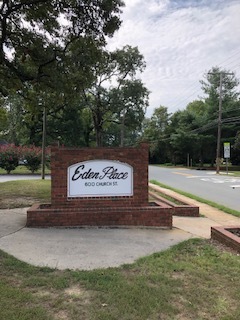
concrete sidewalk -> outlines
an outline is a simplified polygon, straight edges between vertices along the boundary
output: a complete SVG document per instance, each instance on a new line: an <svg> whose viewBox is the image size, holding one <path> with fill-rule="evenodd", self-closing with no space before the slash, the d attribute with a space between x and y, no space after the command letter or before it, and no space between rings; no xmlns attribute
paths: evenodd
<svg viewBox="0 0 240 320"><path fill-rule="evenodd" d="M164 250L187 239L197 237L210 238L210 230L211 226L217 226L240 225L240 218L232 216L206 205L174 193L173 191L164 189L169 195L181 197L183 201L196 205L200 207L200 212L204 217L195 218L187 217L173 217L173 230L143 228L74 228L57 228L43 229L25 228L27 208L20 209L4 210L0 210L0 249L1 249L21 260L36 266L46 266L59 269L74 269L89 270L99 268L115 267L127 263L131 263L141 257Z"/></svg>

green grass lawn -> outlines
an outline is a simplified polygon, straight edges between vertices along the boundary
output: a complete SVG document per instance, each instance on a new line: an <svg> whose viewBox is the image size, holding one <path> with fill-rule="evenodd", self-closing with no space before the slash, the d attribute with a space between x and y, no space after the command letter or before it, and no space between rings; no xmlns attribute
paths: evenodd
<svg viewBox="0 0 240 320"><path fill-rule="evenodd" d="M232 176L240 177L240 171L231 171L230 173L229 171L229 175L234 175Z"/></svg>
<svg viewBox="0 0 240 320"><path fill-rule="evenodd" d="M226 251L207 240L196 239L184 242L164 252L159 253L140 259L135 263L117 268L101 269L90 271L62 271L45 268L37 268L24 263L0 251L0 319L15 320L48 320L52 319L85 320L155 320L159 319L186 320L214 320L233 320L240 319L240 279L239 275L240 265L239 256L232 252Z"/></svg>
<svg viewBox="0 0 240 320"><path fill-rule="evenodd" d="M46 268L37 268L22 262L8 255L0 250L0 319L13 320L80 320L196 320L233 320L240 319L240 278L239 274L240 266L240 257L234 252L208 240L195 239L184 242L166 251L140 259L136 263L118 268L100 269L92 271L62 271ZM50 202L50 180L25 180L0 183L0 207L28 206L37 201L44 202Z"/></svg>
<svg viewBox="0 0 240 320"><path fill-rule="evenodd" d="M31 172L27 167L23 165L19 165L15 170L11 171L10 175L13 174L31 174ZM1 168L0 169L0 174L7 174L6 170L5 170ZM50 174L50 170L46 167L45 169L45 173L48 174ZM41 169L40 169L38 170L33 174L41 174Z"/></svg>
<svg viewBox="0 0 240 320"><path fill-rule="evenodd" d="M36 202L50 202L50 196L51 180L44 180L38 179L36 180L24 180L4 182L0 183L0 209L9 208L27 207L31 205Z"/></svg>

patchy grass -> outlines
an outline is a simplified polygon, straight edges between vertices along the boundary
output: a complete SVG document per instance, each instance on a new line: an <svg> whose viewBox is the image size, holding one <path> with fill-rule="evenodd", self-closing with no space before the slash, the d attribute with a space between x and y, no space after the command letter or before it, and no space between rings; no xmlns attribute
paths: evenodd
<svg viewBox="0 0 240 320"><path fill-rule="evenodd" d="M159 191L157 191L154 189L150 187L149 190L150 191L151 191L156 195L161 197L175 204L176 205L183 205L184 203L168 195L166 195L166 194ZM153 199L155 198L150 196L150 199L155 200Z"/></svg>
<svg viewBox="0 0 240 320"><path fill-rule="evenodd" d="M240 176L240 171L231 171L230 170L229 175L232 175L238 177Z"/></svg>
<svg viewBox="0 0 240 320"><path fill-rule="evenodd" d="M0 194L0 209L11 208L26 207L30 206L36 202L50 202L50 196L51 180L43 180L37 179L39 180L24 180L4 182L0 184L1 191Z"/></svg>
<svg viewBox="0 0 240 320"><path fill-rule="evenodd" d="M106 320L144 320L148 319L177 320L233 320L240 319L240 307L239 303L240 295L240 279L239 275L240 265L240 259L236 252L225 249L208 240L199 240L184 242L164 252L159 253L140 259L136 263L118 268L100 269L92 271L61 271L48 268L37 268L22 262L0 251L0 319L16 320ZM1 183L0 201L8 199L10 201L21 199L29 198L32 203L37 201L44 202L50 201L50 180L25 180Z"/></svg>
<svg viewBox="0 0 240 320"><path fill-rule="evenodd" d="M179 194L181 194L187 197L203 203L208 204L208 205L216 208L226 213L231 214L235 216L240 217L240 212L226 207L222 205L220 205L216 203L202 198L186 192L182 191L178 189L173 188L167 185L161 183L155 180L151 180L150 182L163 188L168 189L174 191Z"/></svg>
<svg viewBox="0 0 240 320"><path fill-rule="evenodd" d="M240 279L239 275L240 263L239 257L235 252L227 251L208 240L194 240L184 242L164 252L154 254L148 257L139 259L136 263L118 268L100 269L92 271L60 271L47 268L37 268L24 263L0 251L0 318L11 320L40 320L44 319L93 320L109 319L116 320L144 320L149 319L198 320L233 320L240 319L240 307L239 303L240 295Z"/></svg>

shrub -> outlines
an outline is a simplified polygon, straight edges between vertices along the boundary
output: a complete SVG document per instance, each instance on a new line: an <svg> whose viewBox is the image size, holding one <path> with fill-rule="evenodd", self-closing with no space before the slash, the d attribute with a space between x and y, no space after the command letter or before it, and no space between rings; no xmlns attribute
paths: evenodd
<svg viewBox="0 0 240 320"><path fill-rule="evenodd" d="M10 145L6 145L0 146L0 167L7 171L8 174L18 166L18 164L20 157L20 148L16 146L13 144L8 144Z"/></svg>
<svg viewBox="0 0 240 320"><path fill-rule="evenodd" d="M33 145L32 146L28 146L22 147L22 156L26 161L26 167L33 173L39 169L41 165L41 157L42 151L40 147L37 147Z"/></svg>

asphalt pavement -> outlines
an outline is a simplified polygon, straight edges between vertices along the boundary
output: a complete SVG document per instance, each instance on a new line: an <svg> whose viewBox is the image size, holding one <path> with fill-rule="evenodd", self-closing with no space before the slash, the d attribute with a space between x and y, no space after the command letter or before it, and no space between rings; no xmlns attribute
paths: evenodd
<svg viewBox="0 0 240 320"><path fill-rule="evenodd" d="M28 180L41 179L41 175L37 174L27 174L29 175L21 174L1 174L0 177L0 183L3 182L11 181L22 180ZM50 179L50 175L45 175L45 179Z"/></svg>
<svg viewBox="0 0 240 320"><path fill-rule="evenodd" d="M230 172L227 176L226 172L220 172L222 173L217 175L215 171L207 170L202 170L190 169L175 167L162 167L150 165L149 168L149 180L153 179L158 181L173 188L184 191L191 194L195 195L207 200L217 203L234 210L240 211L240 177L233 177Z"/></svg>

